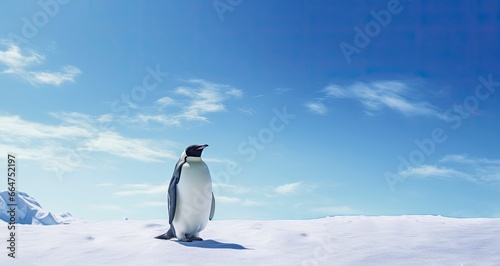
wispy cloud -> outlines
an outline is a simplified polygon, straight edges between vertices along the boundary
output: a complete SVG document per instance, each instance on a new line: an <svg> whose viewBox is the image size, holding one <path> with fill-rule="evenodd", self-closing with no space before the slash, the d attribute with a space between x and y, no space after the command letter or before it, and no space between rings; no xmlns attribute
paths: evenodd
<svg viewBox="0 0 500 266"><path fill-rule="evenodd" d="M97 184L96 187L113 187L116 185L113 183L99 183L101 184Z"/></svg>
<svg viewBox="0 0 500 266"><path fill-rule="evenodd" d="M129 123L138 123L145 124L153 122L168 126L180 126L185 122L195 121L202 122L209 122L208 115L212 113L223 112L227 111L225 102L230 99L239 98L243 96L243 91L227 85L214 83L199 79L192 79L183 81L186 85L175 88L169 96L164 96L156 101L156 108L162 113L139 113L134 116L123 118L123 121Z"/></svg>
<svg viewBox="0 0 500 266"><path fill-rule="evenodd" d="M111 116L107 114L95 117L84 114L73 112L61 112L57 113L49 113L54 117L59 119L69 125L87 133L84 138L77 139L79 151L94 152L102 152L116 156L147 162L159 162L170 159L175 160L178 158L176 151L177 143L167 140L144 139L127 137L109 129L101 129L101 123L112 120Z"/></svg>
<svg viewBox="0 0 500 266"><path fill-rule="evenodd" d="M216 199L217 202L226 203L239 203L241 200L239 198L223 196L217 196Z"/></svg>
<svg viewBox="0 0 500 266"><path fill-rule="evenodd" d="M32 83L41 84L45 84L54 85L58 86L65 82L74 82L76 76L78 76L82 72L76 67L68 65L62 68L61 71L56 71L52 72L48 71L31 71L28 73L32 76L28 78Z"/></svg>
<svg viewBox="0 0 500 266"><path fill-rule="evenodd" d="M176 101L172 98L166 96L161 98L156 101L156 103L162 110L165 107L170 106L177 105Z"/></svg>
<svg viewBox="0 0 500 266"><path fill-rule="evenodd" d="M4 115L0 115L0 134L4 139L7 138L12 141L14 138L19 141L46 139L59 139L82 138L89 137L91 134L88 129L77 125L49 125L25 120L17 115Z"/></svg>
<svg viewBox="0 0 500 266"><path fill-rule="evenodd" d="M236 197L222 196L216 196L216 202L224 203L229 204L237 204L242 205L247 207L260 206L265 205L265 203L263 202L250 199L241 199Z"/></svg>
<svg viewBox="0 0 500 266"><path fill-rule="evenodd" d="M500 182L500 159L480 158L473 157L463 154L456 154L454 155L449 155L442 158L439 162L443 164L446 164L458 169L463 172L467 173L475 182Z"/></svg>
<svg viewBox="0 0 500 266"><path fill-rule="evenodd" d="M454 155L448 155L439 160L439 162L444 163L452 162L453 163L470 164L474 164L475 162L476 161L467 157L469 156L457 154L452 154Z"/></svg>
<svg viewBox="0 0 500 266"><path fill-rule="evenodd" d="M328 109L320 100L316 100L318 101L309 102L305 103L305 107L311 112L316 114L323 115L327 113Z"/></svg>
<svg viewBox="0 0 500 266"><path fill-rule="evenodd" d="M214 183L212 184L214 189L219 189L236 194L244 194L248 193L252 191L252 189L251 187L247 187L239 186L223 183Z"/></svg>
<svg viewBox="0 0 500 266"><path fill-rule="evenodd" d="M426 116L444 119L438 108L427 102L420 100L412 95L414 92L409 84L399 81L378 81L369 83L359 82L346 86L342 86L335 84L331 84L322 90L325 95L324 99L306 103L306 106L312 111L318 114L324 114L326 109L322 107L322 101L326 98L349 99L357 100L364 106L366 114L373 115L377 112L386 109L399 112L406 116Z"/></svg>
<svg viewBox="0 0 500 266"><path fill-rule="evenodd" d="M298 191L298 189L302 186L302 182L293 182L295 183L290 183L282 185L279 186L275 188L275 192L282 195L292 194Z"/></svg>
<svg viewBox="0 0 500 266"><path fill-rule="evenodd" d="M293 91L295 89L287 88L277 88L275 89L274 90L274 94L276 94L280 95L289 93Z"/></svg>
<svg viewBox="0 0 500 266"><path fill-rule="evenodd" d="M145 162L161 162L167 159L175 160L178 156L172 152L161 147L169 146L167 142L162 143L162 140L140 139L136 139L123 136L116 132L106 131L108 132L100 132L96 134L96 136L83 144L81 149L91 152L104 152L115 156L134 159Z"/></svg>
<svg viewBox="0 0 500 266"><path fill-rule="evenodd" d="M405 169L401 171L397 174L401 179L405 179L409 178L420 179L439 178L444 179L461 179L476 183L500 182L500 160L483 158L475 158L465 155L455 154L444 156L444 157L437 161L435 165L430 165L426 164Z"/></svg>
<svg viewBox="0 0 500 266"><path fill-rule="evenodd" d="M132 123L147 124L152 122L167 126L181 126L182 119L178 116L174 116L162 114L153 114L155 115L147 114L138 114L133 117L123 117L119 118L120 121L124 123Z"/></svg>
<svg viewBox="0 0 500 266"><path fill-rule="evenodd" d="M27 81L34 85L45 84L58 86L66 82L74 82L76 77L82 73L77 67L70 65L63 66L60 71L38 70L30 70L31 67L42 64L45 60L45 56L39 54L33 51L24 51L18 46L16 44L10 43L4 40L0 40L1 49L0 50L0 64L4 65L5 69L1 73L14 75Z"/></svg>
<svg viewBox="0 0 500 266"><path fill-rule="evenodd" d="M255 110L250 108L246 108L238 107L237 109L243 113L247 115L251 116L256 114L256 111Z"/></svg>
<svg viewBox="0 0 500 266"><path fill-rule="evenodd" d="M237 165L237 162L233 160L222 158L209 157L205 157L203 160L206 162L217 163L226 164Z"/></svg>
<svg viewBox="0 0 500 266"><path fill-rule="evenodd" d="M178 87L175 91L176 94L188 97L188 101L181 113L182 114L177 115L178 119L205 121L209 121L205 115L209 113L225 111L225 107L223 103L229 97L242 97L242 91L227 85L213 83L200 79L192 79L186 81L192 86L186 87Z"/></svg>
<svg viewBox="0 0 500 266"><path fill-rule="evenodd" d="M461 154L455 154L451 155L448 155L439 160L439 162L446 163L455 163L473 165L479 166L480 165L486 166L489 165L500 165L500 160L496 159L478 158L473 158L467 155Z"/></svg>
<svg viewBox="0 0 500 266"><path fill-rule="evenodd" d="M155 185L147 184L125 184L120 191L115 192L114 195L121 196L126 196L147 195L162 194L166 194L168 188L168 184L164 183L166 184Z"/></svg>
<svg viewBox="0 0 500 266"><path fill-rule="evenodd" d="M460 171L453 169L445 167L441 167L433 165L420 165L402 171L398 174L404 178L427 178L431 177L450 178L462 178L469 179L470 177L469 175Z"/></svg>
<svg viewBox="0 0 500 266"><path fill-rule="evenodd" d="M71 151L67 145L72 142L76 143L81 139L91 138L92 132L86 128L75 125L51 125L24 120L18 115L0 114L0 147L1 150L22 154L23 158L29 160L34 160L43 162L47 170L56 163L65 161L65 155L69 155Z"/></svg>
<svg viewBox="0 0 500 266"><path fill-rule="evenodd" d="M0 40L0 45L2 45L5 50L0 50L0 62L9 68L4 73L12 73L20 70L28 66L41 63L45 59L43 56L36 53L32 51L27 54L23 54L20 47L14 44L7 42L3 40Z"/></svg>
<svg viewBox="0 0 500 266"><path fill-rule="evenodd" d="M143 202L132 205L135 207L141 208L156 207L166 207L167 205L166 201L145 201L147 202Z"/></svg>
<svg viewBox="0 0 500 266"><path fill-rule="evenodd" d="M241 90L233 88L229 88L229 89L225 91L226 94L230 96L232 96L238 98L243 96L243 92Z"/></svg>
<svg viewBox="0 0 500 266"><path fill-rule="evenodd" d="M74 163L73 160L67 160L68 156L77 154L82 159L88 158L94 152L101 152L114 156L146 162L158 162L177 158L177 143L166 140L142 139L126 137L114 131L101 129L100 122L110 119L107 115L99 116L91 116L79 113L51 113L52 116L61 122L54 124L42 123L26 120L17 115L0 114L0 149L22 155L24 159L42 162L45 170L52 170L56 167L69 162ZM72 167L72 165L65 165L65 167Z"/></svg>
<svg viewBox="0 0 500 266"><path fill-rule="evenodd" d="M244 199L246 200L243 200L242 204L245 206L261 206L266 204L264 202L248 199Z"/></svg>

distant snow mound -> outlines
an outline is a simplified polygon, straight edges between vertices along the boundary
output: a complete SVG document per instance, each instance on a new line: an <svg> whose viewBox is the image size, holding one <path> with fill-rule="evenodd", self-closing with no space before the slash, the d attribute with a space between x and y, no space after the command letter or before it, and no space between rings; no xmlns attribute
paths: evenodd
<svg viewBox="0 0 500 266"><path fill-rule="evenodd" d="M58 215L53 214L50 212L43 209L39 203L35 199L31 197L27 194L23 192L16 192L15 201L17 204L15 212L16 216L16 224L27 224L50 225L54 225L64 223L68 223L73 219L69 213L65 213ZM10 210L10 206L7 205L11 203L8 191L2 191L0 194L0 219L8 223L10 219L10 214L7 212Z"/></svg>

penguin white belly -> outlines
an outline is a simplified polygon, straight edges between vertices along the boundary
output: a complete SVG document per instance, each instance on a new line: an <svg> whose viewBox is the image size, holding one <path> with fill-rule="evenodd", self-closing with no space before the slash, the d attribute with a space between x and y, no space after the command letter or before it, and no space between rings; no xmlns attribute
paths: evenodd
<svg viewBox="0 0 500 266"><path fill-rule="evenodd" d="M174 219L172 223L175 229L176 237L180 239L191 236L198 236L198 233L204 229L208 222L210 214L212 199L212 186L210 173L206 164L199 158L192 158L188 157L187 161L183 164L179 181L177 185L176 210Z"/></svg>

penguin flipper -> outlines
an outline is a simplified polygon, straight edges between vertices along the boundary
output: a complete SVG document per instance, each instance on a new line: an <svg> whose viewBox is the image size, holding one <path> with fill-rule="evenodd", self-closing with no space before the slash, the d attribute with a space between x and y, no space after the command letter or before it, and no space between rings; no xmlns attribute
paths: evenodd
<svg viewBox="0 0 500 266"><path fill-rule="evenodd" d="M180 176L182 167L182 163L178 162L175 169L174 170L173 175L170 182L168 190L168 200L169 224L172 224L173 221L175 216L176 208L176 202L177 196L176 198L177 191L176 186L180 179Z"/></svg>
<svg viewBox="0 0 500 266"><path fill-rule="evenodd" d="M209 220L212 220L215 212L215 200L213 192L212 193L212 200L210 213Z"/></svg>
<svg viewBox="0 0 500 266"><path fill-rule="evenodd" d="M173 221L175 216L176 206L176 184L171 184L169 188L168 195L168 204L169 224L172 224Z"/></svg>

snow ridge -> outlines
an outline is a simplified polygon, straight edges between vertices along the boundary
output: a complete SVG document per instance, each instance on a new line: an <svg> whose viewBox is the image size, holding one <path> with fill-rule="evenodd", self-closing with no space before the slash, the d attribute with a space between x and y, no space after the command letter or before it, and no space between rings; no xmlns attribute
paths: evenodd
<svg viewBox="0 0 500 266"><path fill-rule="evenodd" d="M23 192L17 192L14 197L16 205L17 203L15 214L16 212L16 224L21 224L53 225L67 223L72 220L71 214L67 213L59 214L61 215L54 214L42 208L42 207L34 198ZM8 212L10 208L7 204L11 203L9 193L8 191L2 191L0 194L0 220L7 222L9 222L10 217Z"/></svg>

